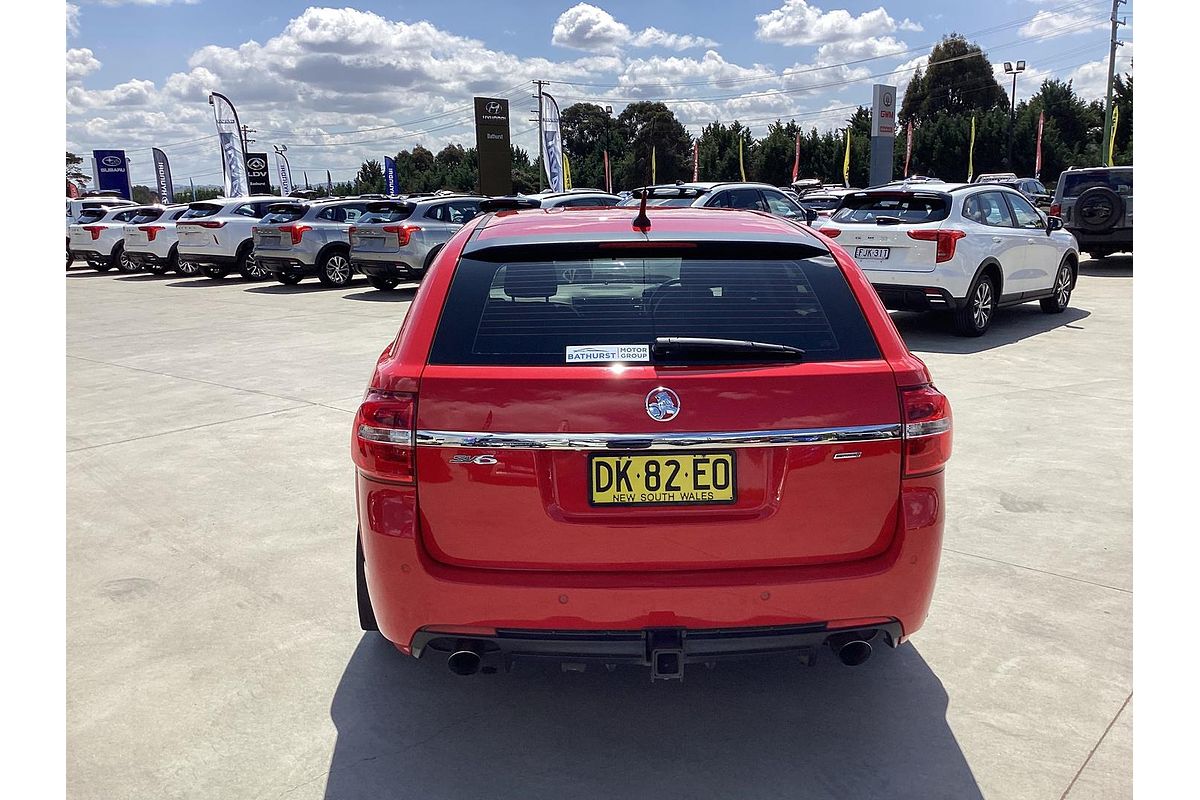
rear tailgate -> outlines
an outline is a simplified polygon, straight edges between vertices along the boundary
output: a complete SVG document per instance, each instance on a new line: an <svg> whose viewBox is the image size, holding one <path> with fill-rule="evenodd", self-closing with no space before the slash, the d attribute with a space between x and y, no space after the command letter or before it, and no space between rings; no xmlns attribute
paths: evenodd
<svg viewBox="0 0 1200 800"><path fill-rule="evenodd" d="M523 570L695 570L840 562L877 554L888 546L897 522L900 473L899 407L895 380L838 268L828 256L770 261L654 258L495 262L467 259L459 265L429 361L421 379L417 408L417 477L422 537L436 559L459 566ZM687 358L649 360L654 336L705 336L781 343L806 349L804 363L689 363ZM626 348L623 362L608 362L613 346Z"/></svg>
<svg viewBox="0 0 1200 800"><path fill-rule="evenodd" d="M143 226L128 224L122 227L124 244L126 250L138 251L147 249L149 244L149 235Z"/></svg>
<svg viewBox="0 0 1200 800"><path fill-rule="evenodd" d="M350 233L350 244L353 252L385 253L395 253L399 251L397 233L385 231L383 224L355 224Z"/></svg>
<svg viewBox="0 0 1200 800"><path fill-rule="evenodd" d="M284 233L279 226L258 224L253 230L254 250L290 250L292 239L290 233Z"/></svg>
<svg viewBox="0 0 1200 800"><path fill-rule="evenodd" d="M937 229L948 216L952 205L951 196L941 192L898 190L875 190L847 194L841 206L821 229L823 233L836 236L838 243L845 247L861 268L867 271L912 272L932 272L936 266L937 245L935 241L918 241L907 235L910 230Z"/></svg>

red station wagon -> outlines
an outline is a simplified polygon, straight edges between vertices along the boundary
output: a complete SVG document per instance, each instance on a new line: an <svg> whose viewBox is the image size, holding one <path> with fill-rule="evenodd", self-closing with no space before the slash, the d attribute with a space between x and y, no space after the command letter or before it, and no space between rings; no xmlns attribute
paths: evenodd
<svg viewBox="0 0 1200 800"><path fill-rule="evenodd" d="M445 246L420 287L396 339L382 354L354 422L351 447L357 473L359 614L363 629L379 631L405 654L442 656L456 674L493 673L522 658L550 658L573 670L590 663L648 665L653 679L679 679L687 664L745 655L792 654L808 664L827 645L849 666L867 660L874 641L899 646L923 624L935 585L944 523L943 472L951 450L951 411L922 361L910 354L868 281L843 249L814 231L762 212L705 209L610 208L503 211L471 220Z"/></svg>

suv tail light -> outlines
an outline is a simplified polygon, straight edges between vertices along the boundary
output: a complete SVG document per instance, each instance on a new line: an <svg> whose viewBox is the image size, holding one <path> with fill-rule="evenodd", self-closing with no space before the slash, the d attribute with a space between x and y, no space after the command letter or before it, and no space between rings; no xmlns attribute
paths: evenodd
<svg viewBox="0 0 1200 800"><path fill-rule="evenodd" d="M356 414L352 447L353 460L360 470L372 477L410 485L415 483L415 394L369 389Z"/></svg>
<svg viewBox="0 0 1200 800"><path fill-rule="evenodd" d="M1061 216L1061 204L1056 202L1050 205L1049 210L1049 216Z"/></svg>
<svg viewBox="0 0 1200 800"><path fill-rule="evenodd" d="M843 230L824 226L816 230L822 234L830 238L837 238Z"/></svg>
<svg viewBox="0 0 1200 800"><path fill-rule="evenodd" d="M412 234L421 230L420 226L410 225L386 225L382 228L384 232L396 234L398 238L398 246L403 247L409 244Z"/></svg>
<svg viewBox="0 0 1200 800"><path fill-rule="evenodd" d="M177 225L195 225L209 229L219 229L225 225L224 221L183 220L182 220Z"/></svg>
<svg viewBox="0 0 1200 800"><path fill-rule="evenodd" d="M901 391L904 427L904 477L913 477L938 471L944 467L950 457L952 448L952 415L948 398L930 385Z"/></svg>
<svg viewBox="0 0 1200 800"><path fill-rule="evenodd" d="M914 240L925 241L933 241L937 242L936 257L936 264L951 260L954 256L957 241L966 236L966 232L958 229L919 229L908 231L908 236Z"/></svg>
<svg viewBox="0 0 1200 800"><path fill-rule="evenodd" d="M357 230L357 226L351 225L348 228L348 235L352 236L356 234Z"/></svg>
<svg viewBox="0 0 1200 800"><path fill-rule="evenodd" d="M90 234L93 241L97 240L104 228L98 225L89 225L87 226L83 226L83 230L88 231Z"/></svg>
<svg viewBox="0 0 1200 800"><path fill-rule="evenodd" d="M291 238L291 244L296 245L300 244L304 233L308 231L312 230L311 226L296 224L290 224L286 225L280 225L278 229L282 232L288 233Z"/></svg>
<svg viewBox="0 0 1200 800"><path fill-rule="evenodd" d="M149 242L154 242L158 231L163 230L166 226L156 225L144 225L139 227L139 229L147 234L147 238Z"/></svg>

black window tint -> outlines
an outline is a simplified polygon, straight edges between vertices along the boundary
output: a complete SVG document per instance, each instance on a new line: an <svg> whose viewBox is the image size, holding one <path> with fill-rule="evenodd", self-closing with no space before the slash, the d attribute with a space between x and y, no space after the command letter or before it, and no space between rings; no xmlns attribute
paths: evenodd
<svg viewBox="0 0 1200 800"><path fill-rule="evenodd" d="M306 207L298 205L277 205L271 207L267 214L262 218L263 224L280 224L292 222L301 218L306 211Z"/></svg>
<svg viewBox="0 0 1200 800"><path fill-rule="evenodd" d="M201 206L194 206L190 207L186 210L181 218L185 220L190 219L202 218L212 216L219 212L221 207L216 205L205 205Z"/></svg>
<svg viewBox="0 0 1200 800"><path fill-rule="evenodd" d="M898 219L905 223L919 223L945 220L949 214L950 198L939 195L921 195L901 192L850 194L841 199L841 206L831 218L833 222L874 224L879 217Z"/></svg>
<svg viewBox="0 0 1200 800"><path fill-rule="evenodd" d="M179 220L186 213L187 209L181 209L174 212L169 216L170 220Z"/></svg>
<svg viewBox="0 0 1200 800"><path fill-rule="evenodd" d="M858 305L835 262L829 255L795 259L769 258L606 257L597 255L545 261L499 261L464 259L458 267L444 307L431 354L432 363L474 365L564 365L567 346L652 344L658 336L705 337L771 342L804 348L806 361L859 360L879 357L875 341Z"/></svg>
<svg viewBox="0 0 1200 800"><path fill-rule="evenodd" d="M101 219L106 212L106 209L100 208L94 209L86 209L80 212L77 222L80 224L88 224L93 223Z"/></svg>
<svg viewBox="0 0 1200 800"><path fill-rule="evenodd" d="M145 224L150 223L159 219L163 212L160 210L142 210L130 217L128 221L132 224Z"/></svg>
<svg viewBox="0 0 1200 800"><path fill-rule="evenodd" d="M254 218L259 218L261 213L255 204L243 204L234 209L233 213L239 215Z"/></svg>
<svg viewBox="0 0 1200 800"><path fill-rule="evenodd" d="M111 219L117 222L130 222L142 212L134 210L116 212Z"/></svg>
<svg viewBox="0 0 1200 800"><path fill-rule="evenodd" d="M368 204L366 212L356 221L360 224L385 223L401 221L409 218L415 207L411 205L391 204Z"/></svg>
<svg viewBox="0 0 1200 800"><path fill-rule="evenodd" d="M1133 178L1131 169L1117 171L1097 171L1093 172L1073 171L1063 172L1061 179L1063 197L1077 197L1090 188L1097 186L1107 187L1123 197L1132 195Z"/></svg>
<svg viewBox="0 0 1200 800"><path fill-rule="evenodd" d="M464 224L479 214L479 201L473 200L458 200L446 204L446 213L448 217L448 221L453 224Z"/></svg>
<svg viewBox="0 0 1200 800"><path fill-rule="evenodd" d="M343 209L339 207L330 207L322 210L317 216L318 219L327 221L340 222L345 220L345 213Z"/></svg>

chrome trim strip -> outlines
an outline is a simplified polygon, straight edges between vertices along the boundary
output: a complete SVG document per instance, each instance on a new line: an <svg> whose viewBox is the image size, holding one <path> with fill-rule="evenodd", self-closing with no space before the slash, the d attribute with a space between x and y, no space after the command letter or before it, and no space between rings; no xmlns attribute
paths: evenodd
<svg viewBox="0 0 1200 800"><path fill-rule="evenodd" d="M815 429L766 430L725 432L622 434L600 433L503 433L420 430L416 431L416 446L482 449L595 450L672 450L714 448L780 447L804 445L823 445L901 439L902 424L888 424Z"/></svg>

